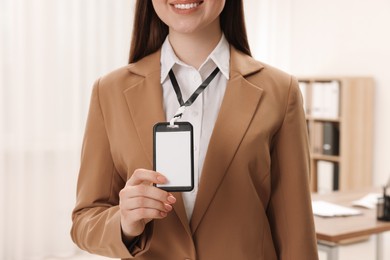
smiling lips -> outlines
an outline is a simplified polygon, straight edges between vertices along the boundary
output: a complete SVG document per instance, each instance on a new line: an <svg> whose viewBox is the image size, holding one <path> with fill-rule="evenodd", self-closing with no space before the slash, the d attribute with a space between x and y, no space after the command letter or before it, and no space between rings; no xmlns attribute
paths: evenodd
<svg viewBox="0 0 390 260"><path fill-rule="evenodd" d="M199 6L203 1L199 2L189 3L178 3L173 5L176 9L183 10L188 10L193 9Z"/></svg>

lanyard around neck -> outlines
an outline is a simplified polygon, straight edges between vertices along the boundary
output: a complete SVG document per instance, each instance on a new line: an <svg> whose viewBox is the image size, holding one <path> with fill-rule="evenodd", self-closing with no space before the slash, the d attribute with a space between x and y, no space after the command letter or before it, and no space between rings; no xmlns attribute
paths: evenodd
<svg viewBox="0 0 390 260"><path fill-rule="evenodd" d="M191 106L193 103L197 98L204 90L206 88L219 72L219 68L217 67L206 79L195 91L189 98L186 102L183 101L182 94L179 86L175 76L172 69L170 70L169 75L172 84L176 94L178 100L181 107L185 106L186 107Z"/></svg>
<svg viewBox="0 0 390 260"><path fill-rule="evenodd" d="M174 127L174 123L177 119L181 118L183 113L184 113L186 107L191 106L197 98L204 90L210 83L215 77L218 73L220 71L218 67L206 78L206 79L195 91L189 98L186 102L184 102L180 88L172 69L170 70L169 75L172 84L176 94L180 106L178 110L173 117L170 122L170 127Z"/></svg>

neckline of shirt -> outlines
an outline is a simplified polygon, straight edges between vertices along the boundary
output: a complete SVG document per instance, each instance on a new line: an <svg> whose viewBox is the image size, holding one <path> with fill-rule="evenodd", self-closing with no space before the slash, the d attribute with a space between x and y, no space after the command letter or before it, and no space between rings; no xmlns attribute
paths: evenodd
<svg viewBox="0 0 390 260"><path fill-rule="evenodd" d="M230 55L230 49L229 44L223 33L219 42L215 48L206 59L203 64L199 67L198 71L207 68L207 70L212 70L217 66L228 81L229 79ZM169 71L173 68L175 64L189 68L193 68L193 67L185 63L178 58L175 53L171 45L167 36L162 46L161 51L161 84L165 81L168 76ZM210 62L212 62L214 66L210 67Z"/></svg>

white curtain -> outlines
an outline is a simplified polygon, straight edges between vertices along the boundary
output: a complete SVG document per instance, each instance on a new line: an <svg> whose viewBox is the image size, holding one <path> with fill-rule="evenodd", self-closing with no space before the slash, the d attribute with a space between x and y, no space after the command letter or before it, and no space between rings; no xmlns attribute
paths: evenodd
<svg viewBox="0 0 390 260"><path fill-rule="evenodd" d="M80 150L92 83L97 77L127 63L134 5L135 0L0 0L0 185L0 259L12 260L41 259L69 257L78 252L69 237L71 211L74 205Z"/></svg>
<svg viewBox="0 0 390 260"><path fill-rule="evenodd" d="M243 0L245 8L247 32L252 54L256 59L289 72L291 63L290 59L291 35L291 10L292 0Z"/></svg>
<svg viewBox="0 0 390 260"><path fill-rule="evenodd" d="M92 84L100 76L127 63L135 0L0 0L0 216L0 259L13 260L46 259L59 259L71 257L79 253L70 239L69 231L71 225L70 214L74 205L81 144ZM245 0L249 38L253 53L256 58L280 67L288 68L289 0Z"/></svg>

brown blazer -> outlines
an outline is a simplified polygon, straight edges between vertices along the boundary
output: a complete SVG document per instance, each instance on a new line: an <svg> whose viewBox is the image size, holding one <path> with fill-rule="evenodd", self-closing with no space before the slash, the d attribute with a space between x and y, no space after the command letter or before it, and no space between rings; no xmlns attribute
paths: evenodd
<svg viewBox="0 0 390 260"><path fill-rule="evenodd" d="M120 218L117 195L136 168L152 169L152 127L157 122L166 121L163 105L160 77L160 52L155 53L135 63L115 71L99 79L94 85L84 140L77 191L77 202L72 215L73 223L71 234L74 241L79 247L92 253L121 258L174 260L180 259L217 260L271 260L275 259L304 260L318 259L309 189L309 155L306 123L297 81L287 74L253 59L231 48L231 62L230 79L208 148L196 201L191 221L187 221L181 193L174 193L177 201L172 212L163 220L155 220L148 224L137 245L129 252L121 240Z"/></svg>

